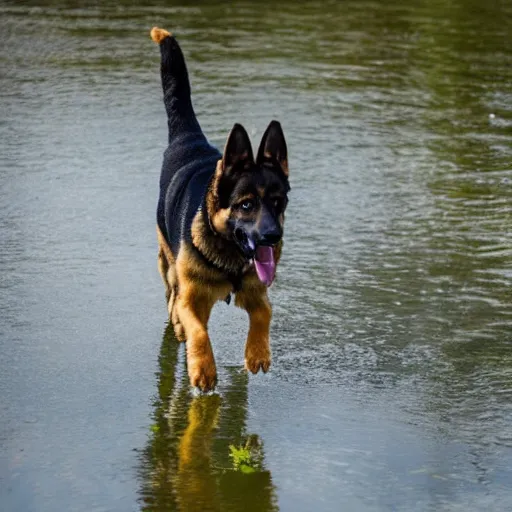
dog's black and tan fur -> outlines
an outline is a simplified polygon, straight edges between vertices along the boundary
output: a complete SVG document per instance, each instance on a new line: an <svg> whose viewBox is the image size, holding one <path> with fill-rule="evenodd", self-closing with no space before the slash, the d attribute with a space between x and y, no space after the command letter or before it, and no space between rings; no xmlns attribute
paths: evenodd
<svg viewBox="0 0 512 512"><path fill-rule="evenodd" d="M158 265L165 285L169 314L178 338L187 342L187 366L191 384L205 391L213 389L217 378L214 358L207 330L207 323L214 303L235 294L235 304L248 312L250 323L245 352L245 367L252 372L267 371L270 365L269 329L272 310L266 293L281 253L284 216L289 188L286 144L279 122L271 121L263 137L255 160L249 138L242 125L235 124L228 137L223 156L209 144L199 125L193 110L189 80L184 58L176 39L167 31L154 27L151 32L152 39L161 47L161 74L169 131L169 144L165 152L160 181L160 194L157 211L157 231L159 246ZM260 277L255 268L259 249L268 248L272 257L270 277Z"/></svg>

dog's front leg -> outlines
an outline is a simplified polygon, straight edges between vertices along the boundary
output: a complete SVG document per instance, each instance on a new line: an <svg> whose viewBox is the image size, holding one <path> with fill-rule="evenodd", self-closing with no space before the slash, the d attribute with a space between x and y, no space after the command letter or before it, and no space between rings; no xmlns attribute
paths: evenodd
<svg viewBox="0 0 512 512"><path fill-rule="evenodd" d="M266 373L270 367L271 361L271 355L269 337L270 324L272 313L272 309L265 291L256 294L256 290L242 291L237 294L237 299L236 304L246 310L249 316L249 331L245 349L245 368L255 374L261 369Z"/></svg>
<svg viewBox="0 0 512 512"><path fill-rule="evenodd" d="M179 294L177 298L177 313L185 332L187 357L187 367L191 386L199 387L203 391L208 391L214 389L217 379L215 361L207 330L207 324L214 301L202 292L197 285L190 283L180 283Z"/></svg>

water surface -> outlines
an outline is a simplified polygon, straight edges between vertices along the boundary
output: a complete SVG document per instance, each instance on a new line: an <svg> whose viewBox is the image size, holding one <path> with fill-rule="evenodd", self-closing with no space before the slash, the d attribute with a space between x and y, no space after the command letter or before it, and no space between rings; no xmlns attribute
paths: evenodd
<svg viewBox="0 0 512 512"><path fill-rule="evenodd" d="M0 434L0 501L4 511L333 510L381 511L512 510L512 7L509 2L452 1L198 2L192 6L176 3L98 2L87 5L72 1L3 2L0 8ZM270 294L275 309L272 330L273 365L270 374L247 377L242 370L247 321L243 312L221 303L209 323L221 382L216 396L194 397L187 383L183 349L167 329L163 287L156 269L155 209L166 124L159 79L159 52L147 35L154 24L175 31L188 59L197 115L210 140L221 148L233 122L245 125L255 145L272 117L281 120L289 147L292 190L287 217L284 256Z"/></svg>

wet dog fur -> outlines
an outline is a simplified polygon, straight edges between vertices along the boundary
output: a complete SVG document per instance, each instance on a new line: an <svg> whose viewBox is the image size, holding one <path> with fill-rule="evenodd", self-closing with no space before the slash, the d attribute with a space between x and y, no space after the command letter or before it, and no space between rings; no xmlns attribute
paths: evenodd
<svg viewBox="0 0 512 512"><path fill-rule="evenodd" d="M177 41L168 31L154 27L151 32L152 40L159 45L161 53L161 76L168 122L169 142L165 151L160 181L160 194L157 209L158 267L164 283L169 315L177 337L186 343L188 373L191 385L205 391L214 389L217 379L216 366L207 329L207 325L212 308L217 301L229 299L234 293L236 305L246 310L249 316L249 331L245 348L245 368L253 373L268 371L271 363L269 332L272 310L267 294L267 288L271 283L281 254L284 217L289 189L286 141L280 125L276 120L270 123L263 136L255 159L247 132L241 125L235 123L228 137L223 154L209 144L199 125L192 106L190 84L183 54Z"/></svg>

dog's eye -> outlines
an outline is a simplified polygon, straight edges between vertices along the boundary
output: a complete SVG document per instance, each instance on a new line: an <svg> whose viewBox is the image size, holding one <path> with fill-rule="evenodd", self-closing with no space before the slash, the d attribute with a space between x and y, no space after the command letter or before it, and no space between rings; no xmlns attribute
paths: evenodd
<svg viewBox="0 0 512 512"><path fill-rule="evenodd" d="M245 212L251 212L254 208L254 201L252 200L245 200L240 204L240 208Z"/></svg>

